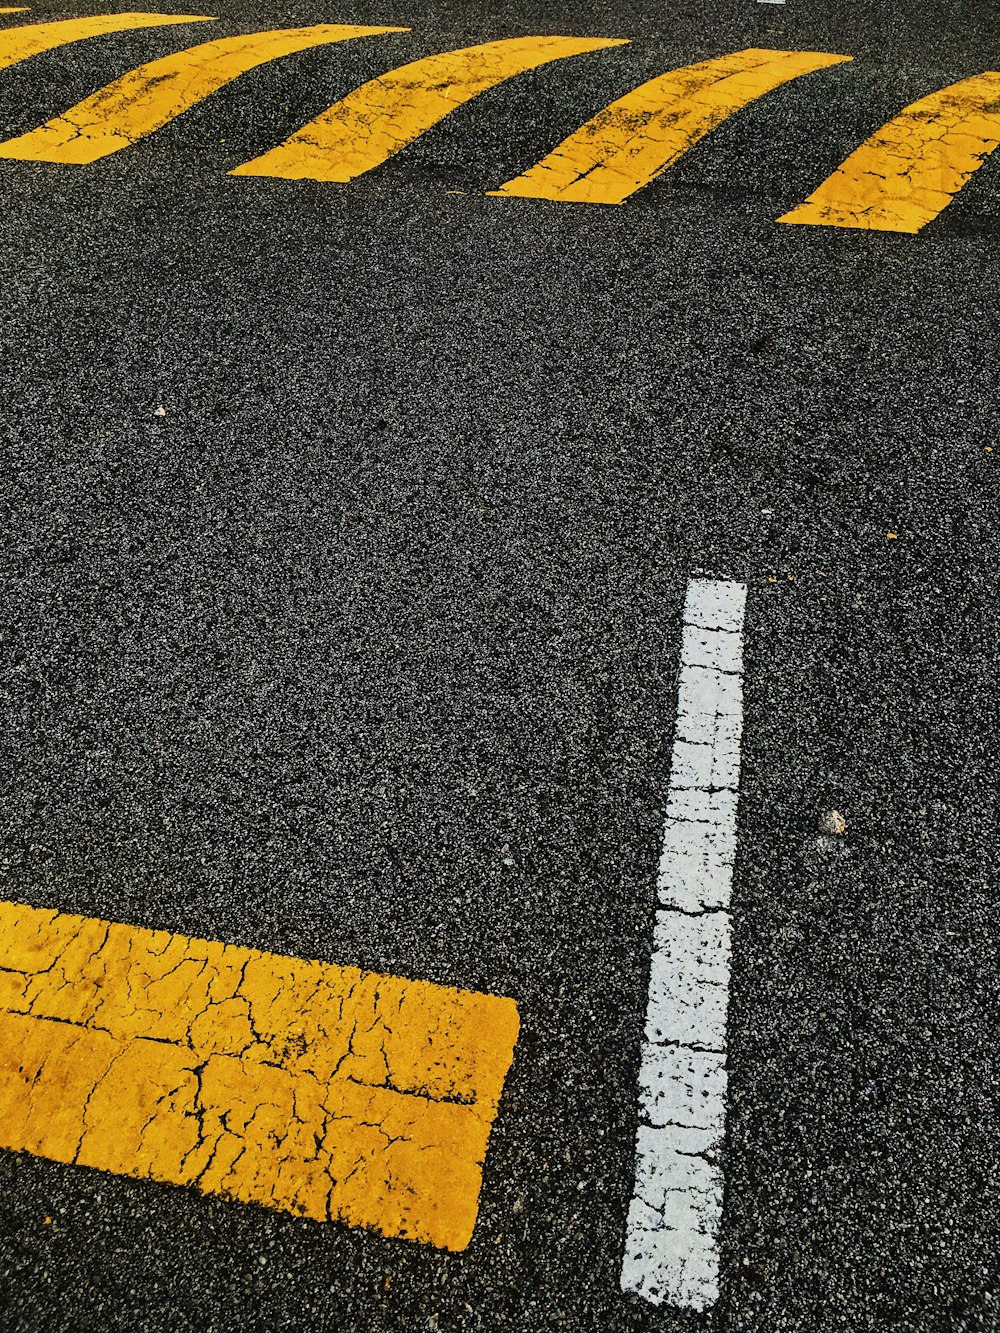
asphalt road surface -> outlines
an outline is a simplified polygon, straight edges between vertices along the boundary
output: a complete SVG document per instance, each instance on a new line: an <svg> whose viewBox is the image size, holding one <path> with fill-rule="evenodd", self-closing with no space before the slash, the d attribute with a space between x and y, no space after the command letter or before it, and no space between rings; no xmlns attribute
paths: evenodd
<svg viewBox="0 0 1000 1333"><path fill-rule="evenodd" d="M1000 66L1000 7L993 3L719 3L342 5L302 4L192 8L216 23L112 32L42 52L0 71L2 137L23 136L138 65L219 36L328 22L413 29L292 52L244 73L147 137L86 166L0 156L0 618L0 899L12 903L515 1000L521 1027L492 1125L472 1241L462 1249L47 1157L0 1126L0 1324L6 1333L291 1330L346 1333L609 1333L710 1328L732 1333L990 1333L1000 1326L998 827L1000 152L919 232L779 223L870 136L918 98ZM635 1181L637 1102L688 582L695 577L744 584L742 764L735 855L717 1299L700 1309L621 1290L625 1227ZM617 206L489 195L641 82L682 66L753 48L854 57L786 82L723 120L653 182ZM370 79L420 56L528 34L631 39L528 70L481 92L351 183L233 174ZM114 10L41 6L1 19L9 27ZM52 1123L69 1102L57 1091L40 1113Z"/></svg>

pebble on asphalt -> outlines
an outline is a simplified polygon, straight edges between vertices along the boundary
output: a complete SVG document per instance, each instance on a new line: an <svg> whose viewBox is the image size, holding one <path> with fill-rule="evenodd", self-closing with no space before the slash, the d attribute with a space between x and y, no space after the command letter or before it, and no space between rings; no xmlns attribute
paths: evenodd
<svg viewBox="0 0 1000 1333"><path fill-rule="evenodd" d="M821 815L818 822L819 832L825 835L843 835L846 829L846 821L844 817L839 811L831 810Z"/></svg>

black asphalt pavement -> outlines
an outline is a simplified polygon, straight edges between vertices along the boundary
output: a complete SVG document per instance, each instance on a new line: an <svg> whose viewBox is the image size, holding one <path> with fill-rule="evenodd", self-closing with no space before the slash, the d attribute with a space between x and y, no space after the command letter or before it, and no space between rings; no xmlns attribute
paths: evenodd
<svg viewBox="0 0 1000 1333"><path fill-rule="evenodd" d="M85 169L0 160L0 898L515 997L523 1028L491 1141L476 1236L459 1254L15 1153L0 1153L0 1328L6 1333L430 1333L687 1333L993 1333L1000 1325L1000 1071L998 1013L1000 541L1000 152L920 236L777 224L866 137L916 96L1000 63L1000 7L991 0L920 4L557 2L240 6L211 4L213 35L322 21L409 24L414 32L312 50L252 71L141 144ZM746 581L745 724L734 918L721 1301L705 1315L649 1305L619 1289L664 791L668 780L684 587L694 572ZM854 62L794 81L728 120L655 184L616 209L486 196L622 92L666 69L749 46L841 52ZM556 63L482 94L378 170L346 186L228 176L365 79L417 55L528 32L631 37L631 45ZM85 41L0 72L2 137L29 129L138 63L210 35L166 27ZM847 819L842 838L821 837L817 820L833 808ZM92 12L39 7L6 23Z"/></svg>

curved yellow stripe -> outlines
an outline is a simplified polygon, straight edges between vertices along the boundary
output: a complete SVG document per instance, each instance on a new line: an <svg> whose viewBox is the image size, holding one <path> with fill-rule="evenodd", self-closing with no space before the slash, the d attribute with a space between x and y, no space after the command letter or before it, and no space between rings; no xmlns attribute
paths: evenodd
<svg viewBox="0 0 1000 1333"><path fill-rule="evenodd" d="M619 204L655 179L725 119L759 97L793 78L849 60L847 56L810 52L790 52L750 49L673 70L644 84L605 108L534 166L490 194L588 203Z"/></svg>
<svg viewBox="0 0 1000 1333"><path fill-rule="evenodd" d="M802 204L780 218L780 222L916 233L941 212L1000 142L1000 72L990 71L952 85L915 102L868 139Z"/></svg>
<svg viewBox="0 0 1000 1333"><path fill-rule="evenodd" d="M152 61L124 75L39 128L0 144L0 157L71 164L91 163L116 152L149 135L248 70L279 57L320 45L405 29L348 25L318 25L310 27L264 32L216 40Z"/></svg>
<svg viewBox="0 0 1000 1333"><path fill-rule="evenodd" d="M235 169L231 174L347 182L385 162L458 106L511 77L554 60L624 44L624 40L556 37L526 37L497 41L427 57L398 68L359 87L277 147Z"/></svg>
<svg viewBox="0 0 1000 1333"><path fill-rule="evenodd" d="M0 30L0 69L9 67L38 54L94 36L135 29L193 22L214 21L208 16L186 15L171 15L137 12L129 12L27 25Z"/></svg>

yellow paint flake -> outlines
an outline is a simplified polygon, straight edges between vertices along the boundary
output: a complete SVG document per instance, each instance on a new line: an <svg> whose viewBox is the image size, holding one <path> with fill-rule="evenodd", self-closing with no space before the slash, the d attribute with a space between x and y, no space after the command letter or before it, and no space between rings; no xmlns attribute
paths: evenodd
<svg viewBox="0 0 1000 1333"><path fill-rule="evenodd" d="M898 533L890 531L886 533L887 539L894 540L898 538Z"/></svg>
<svg viewBox="0 0 1000 1333"><path fill-rule="evenodd" d="M174 1183L323 1220L337 1220L458 1251L467 1245L474 1227L488 1138L518 1033L518 1014L513 1000L8 903L0 905L0 1146L141 1178Z"/></svg>

